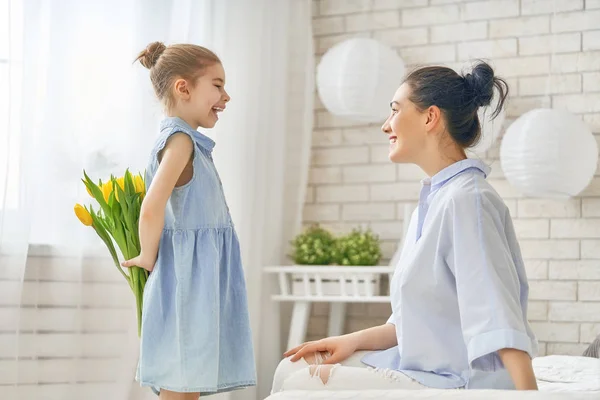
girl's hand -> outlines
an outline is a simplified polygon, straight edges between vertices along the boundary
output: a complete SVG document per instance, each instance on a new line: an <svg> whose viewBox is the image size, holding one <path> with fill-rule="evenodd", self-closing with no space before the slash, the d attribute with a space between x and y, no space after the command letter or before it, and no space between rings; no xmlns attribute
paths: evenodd
<svg viewBox="0 0 600 400"><path fill-rule="evenodd" d="M325 364L335 364L344 361L354 353L356 352L358 346L358 342L355 335L350 334L346 335L326 338L318 341L308 342L287 351L284 355L286 357L292 356L290 360L293 362L297 361L307 355L313 354L316 352L328 352L332 355L323 362Z"/></svg>
<svg viewBox="0 0 600 400"><path fill-rule="evenodd" d="M140 255L129 260L125 261L121 264L124 267L134 267L136 266L144 269L152 273L152 271L156 262L156 257L149 257L142 253Z"/></svg>

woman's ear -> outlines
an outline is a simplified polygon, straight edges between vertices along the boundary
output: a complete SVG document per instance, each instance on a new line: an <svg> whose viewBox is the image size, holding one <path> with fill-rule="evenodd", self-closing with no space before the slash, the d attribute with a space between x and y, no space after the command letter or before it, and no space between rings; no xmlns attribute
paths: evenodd
<svg viewBox="0 0 600 400"><path fill-rule="evenodd" d="M425 127L427 132L433 131L439 125L442 116L441 109L434 105L428 108L425 112L426 120Z"/></svg>

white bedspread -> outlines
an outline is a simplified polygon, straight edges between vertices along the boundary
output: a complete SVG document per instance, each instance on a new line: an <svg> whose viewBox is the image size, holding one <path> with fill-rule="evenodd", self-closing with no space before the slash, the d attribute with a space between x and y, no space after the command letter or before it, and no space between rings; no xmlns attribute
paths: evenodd
<svg viewBox="0 0 600 400"><path fill-rule="evenodd" d="M428 389L424 390L379 390L357 391L286 391L277 393L268 397L268 400L378 400L413 400L436 399L448 400L452 399L461 400L598 400L600 394L591 392L578 392L574 393L556 392L493 391L487 390L441 390Z"/></svg>
<svg viewBox="0 0 600 400"><path fill-rule="evenodd" d="M561 391L597 391L600 400L600 359L586 357L568 356L547 356L537 358L533 360L533 364L536 377L538 381L538 386L541 391L550 391L554 392Z"/></svg>
<svg viewBox="0 0 600 400"><path fill-rule="evenodd" d="M268 400L317 400L321 399L342 400L376 399L381 400L390 400L401 399L406 400L439 399L448 400L452 399L471 400L558 400L566 399L581 400L600 400L600 359L570 356L547 356L534 359L533 364L540 391L535 392L488 390L437 390L433 389L419 390L377 390L355 391L287 391L274 394L268 397Z"/></svg>

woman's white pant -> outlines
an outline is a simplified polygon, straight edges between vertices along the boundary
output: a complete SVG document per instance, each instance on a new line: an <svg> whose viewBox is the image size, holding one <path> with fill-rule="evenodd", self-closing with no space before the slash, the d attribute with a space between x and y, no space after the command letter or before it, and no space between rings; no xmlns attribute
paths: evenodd
<svg viewBox="0 0 600 400"><path fill-rule="evenodd" d="M340 364L330 365L321 364L328 355L323 353L315 353L315 360L313 366L303 359L292 363L289 358L283 359L280 363L275 373L273 382L272 393L287 390L365 390L388 389L425 389L426 387L400 372L387 369L379 369L368 367L360 361L367 352L359 351Z"/></svg>

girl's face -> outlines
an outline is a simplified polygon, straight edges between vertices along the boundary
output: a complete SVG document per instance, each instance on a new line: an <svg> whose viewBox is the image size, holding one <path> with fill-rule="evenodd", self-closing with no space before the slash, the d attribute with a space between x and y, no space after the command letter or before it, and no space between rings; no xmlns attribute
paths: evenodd
<svg viewBox="0 0 600 400"><path fill-rule="evenodd" d="M231 99L224 88L225 84L225 75L223 67L219 62L204 69L201 76L197 79L194 85L190 85L185 79L177 79L174 84L175 88L175 96L177 100L174 112L194 128L200 127L209 129L214 127L219 118L218 113L222 112L226 107L226 103Z"/></svg>

